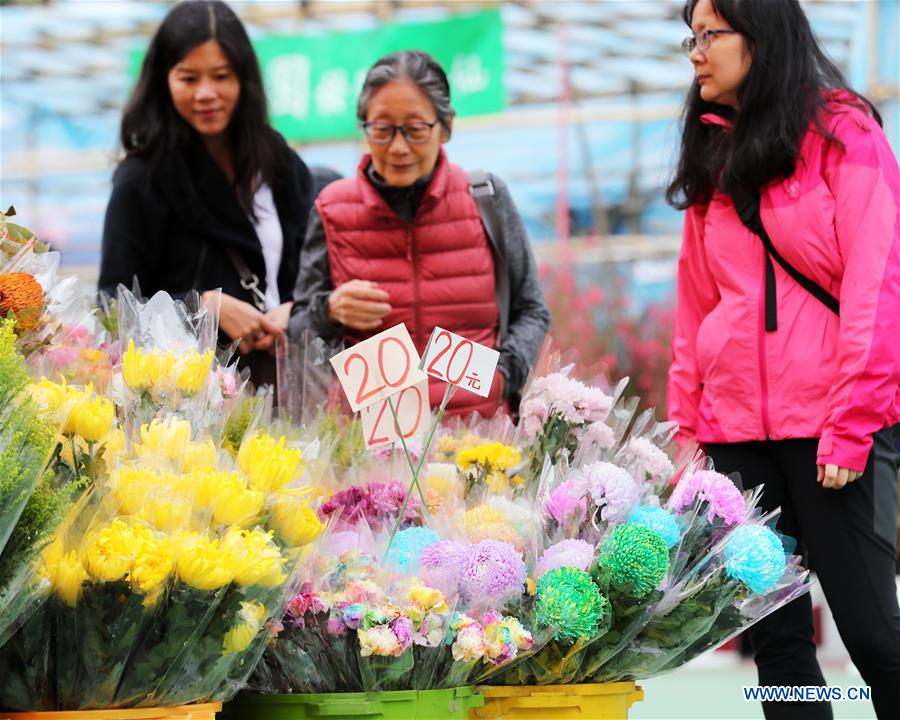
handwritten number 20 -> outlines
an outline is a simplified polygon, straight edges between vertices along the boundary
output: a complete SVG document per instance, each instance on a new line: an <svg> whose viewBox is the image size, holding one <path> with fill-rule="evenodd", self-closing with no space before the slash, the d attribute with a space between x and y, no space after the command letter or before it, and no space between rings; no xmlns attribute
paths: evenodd
<svg viewBox="0 0 900 720"><path fill-rule="evenodd" d="M355 360L363 362L363 372L361 381L354 401L359 405L380 392L386 387L397 387L403 384L408 377L411 367L411 358L408 350L398 338L388 337L380 341L378 349L378 369L383 383L369 390L365 390L369 379L369 370L368 363L365 357L357 352L348 356L344 364L344 373L348 376L351 363ZM402 351L404 366L399 378L393 382L388 380L385 365L385 348L388 342L396 343Z"/></svg>
<svg viewBox="0 0 900 720"><path fill-rule="evenodd" d="M447 364L447 368L444 374L447 382L454 385L459 383L467 371L472 359L474 352L474 347L472 341L465 340L455 347L451 354ZM436 347L441 339L446 339L447 345L440 350L429 365L427 373L441 375L441 371L436 366L438 362L450 349L452 345L452 339L450 333L445 330L438 334L435 340ZM465 346L468 350L468 356L461 370L455 377L451 377L451 368L457 355Z"/></svg>
<svg viewBox="0 0 900 720"><path fill-rule="evenodd" d="M397 403L394 410L400 419L400 411L407 393L414 392L416 397L417 407L415 415L415 421L412 427L405 431L398 426L397 422L392 419L389 421L394 423L396 433L406 439L412 437L417 431L420 423L423 399L420 389L415 386L411 386L400 392L397 397ZM383 417L388 407L388 401L386 398L382 403L374 424L368 441L369 445L373 445L388 442L390 438L386 435L375 437L380 425Z"/></svg>

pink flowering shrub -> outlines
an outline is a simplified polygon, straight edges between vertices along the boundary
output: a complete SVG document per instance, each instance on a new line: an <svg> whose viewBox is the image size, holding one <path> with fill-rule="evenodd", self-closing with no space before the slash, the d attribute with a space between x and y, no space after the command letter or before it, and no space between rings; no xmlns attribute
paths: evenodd
<svg viewBox="0 0 900 720"><path fill-rule="evenodd" d="M543 265L540 270L544 292L552 314L550 334L561 351L577 349L583 364L601 369L611 381L624 376L632 378L624 394L640 396L642 409L656 407L656 418L665 419L666 385L668 369L671 359L671 343L674 324L674 298L658 304L650 304L639 317L635 315L621 277L600 286L579 283L571 261L554 265Z"/></svg>

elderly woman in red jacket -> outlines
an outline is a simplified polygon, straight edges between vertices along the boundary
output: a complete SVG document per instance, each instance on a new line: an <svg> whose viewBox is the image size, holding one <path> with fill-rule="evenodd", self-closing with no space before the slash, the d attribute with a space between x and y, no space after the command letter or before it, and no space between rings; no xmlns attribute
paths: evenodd
<svg viewBox="0 0 900 720"><path fill-rule="evenodd" d="M505 185L495 176L489 182L503 237L490 237L486 231L465 170L449 161L442 146L450 138L454 114L447 77L438 63L426 53L406 50L383 57L370 69L359 98L357 111L371 151L362 158L355 176L331 183L320 194L312 211L302 257L289 333L296 338L306 329L328 341L354 344L403 321L419 352L423 352L434 326L440 326L500 352L498 369L489 398L458 392L447 407L451 415L476 411L489 416L507 400L514 406L550 322L522 221ZM434 382L430 389L432 406L440 403L443 387Z"/></svg>

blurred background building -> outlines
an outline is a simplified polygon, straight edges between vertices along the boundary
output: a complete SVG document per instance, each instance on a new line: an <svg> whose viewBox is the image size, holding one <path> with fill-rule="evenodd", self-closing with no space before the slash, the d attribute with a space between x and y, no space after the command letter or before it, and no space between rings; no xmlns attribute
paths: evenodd
<svg viewBox="0 0 900 720"><path fill-rule="evenodd" d="M681 19L682 0L510 0L503 2L412 0L263 0L231 3L246 24L262 61L273 120L310 165L328 166L345 175L354 172L363 145L354 118L355 98L365 69L384 51L417 47L433 52L449 71L454 102L460 115L447 152L463 167L487 169L506 179L523 215L543 267L545 284L555 315L553 333L563 346L578 346L583 356L617 374L631 374L649 404L662 404L671 315L667 307L673 288L681 219L663 200L663 190L675 156L680 106L693 72L679 45L688 31ZM15 205L23 221L63 254L63 263L91 283L96 276L104 210L116 161L119 116L149 37L172 3L134 0L55 0L0 2L0 203ZM804 6L822 43L853 84L881 107L891 144L900 149L899 0L808 0Z"/></svg>

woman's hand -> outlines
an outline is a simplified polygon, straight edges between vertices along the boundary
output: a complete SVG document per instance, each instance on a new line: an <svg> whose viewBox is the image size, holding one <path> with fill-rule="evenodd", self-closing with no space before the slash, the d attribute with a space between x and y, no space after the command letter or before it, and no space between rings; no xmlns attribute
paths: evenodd
<svg viewBox="0 0 900 720"><path fill-rule="evenodd" d="M841 489L847 484L856 480L862 474L861 472L839 467L832 464L823 465L818 463L817 468L817 482L821 483L824 488Z"/></svg>
<svg viewBox="0 0 900 720"><path fill-rule="evenodd" d="M383 319L391 310L388 293L378 287L376 283L364 280L354 279L338 287L328 297L328 318L354 330L372 330L382 325Z"/></svg>
<svg viewBox="0 0 900 720"><path fill-rule="evenodd" d="M279 335L282 331L279 326L252 305L227 294L221 292L219 324L223 332L233 340L240 340L239 347L239 352L245 354L254 349L257 342L263 341L267 335ZM218 291L208 291L202 294L205 302Z"/></svg>
<svg viewBox="0 0 900 720"><path fill-rule="evenodd" d="M255 343L254 349L264 351L274 352L273 350L277 337L286 333L293 303L292 301L288 301L265 313L265 317L277 327L280 329L278 333L273 334L269 333Z"/></svg>

